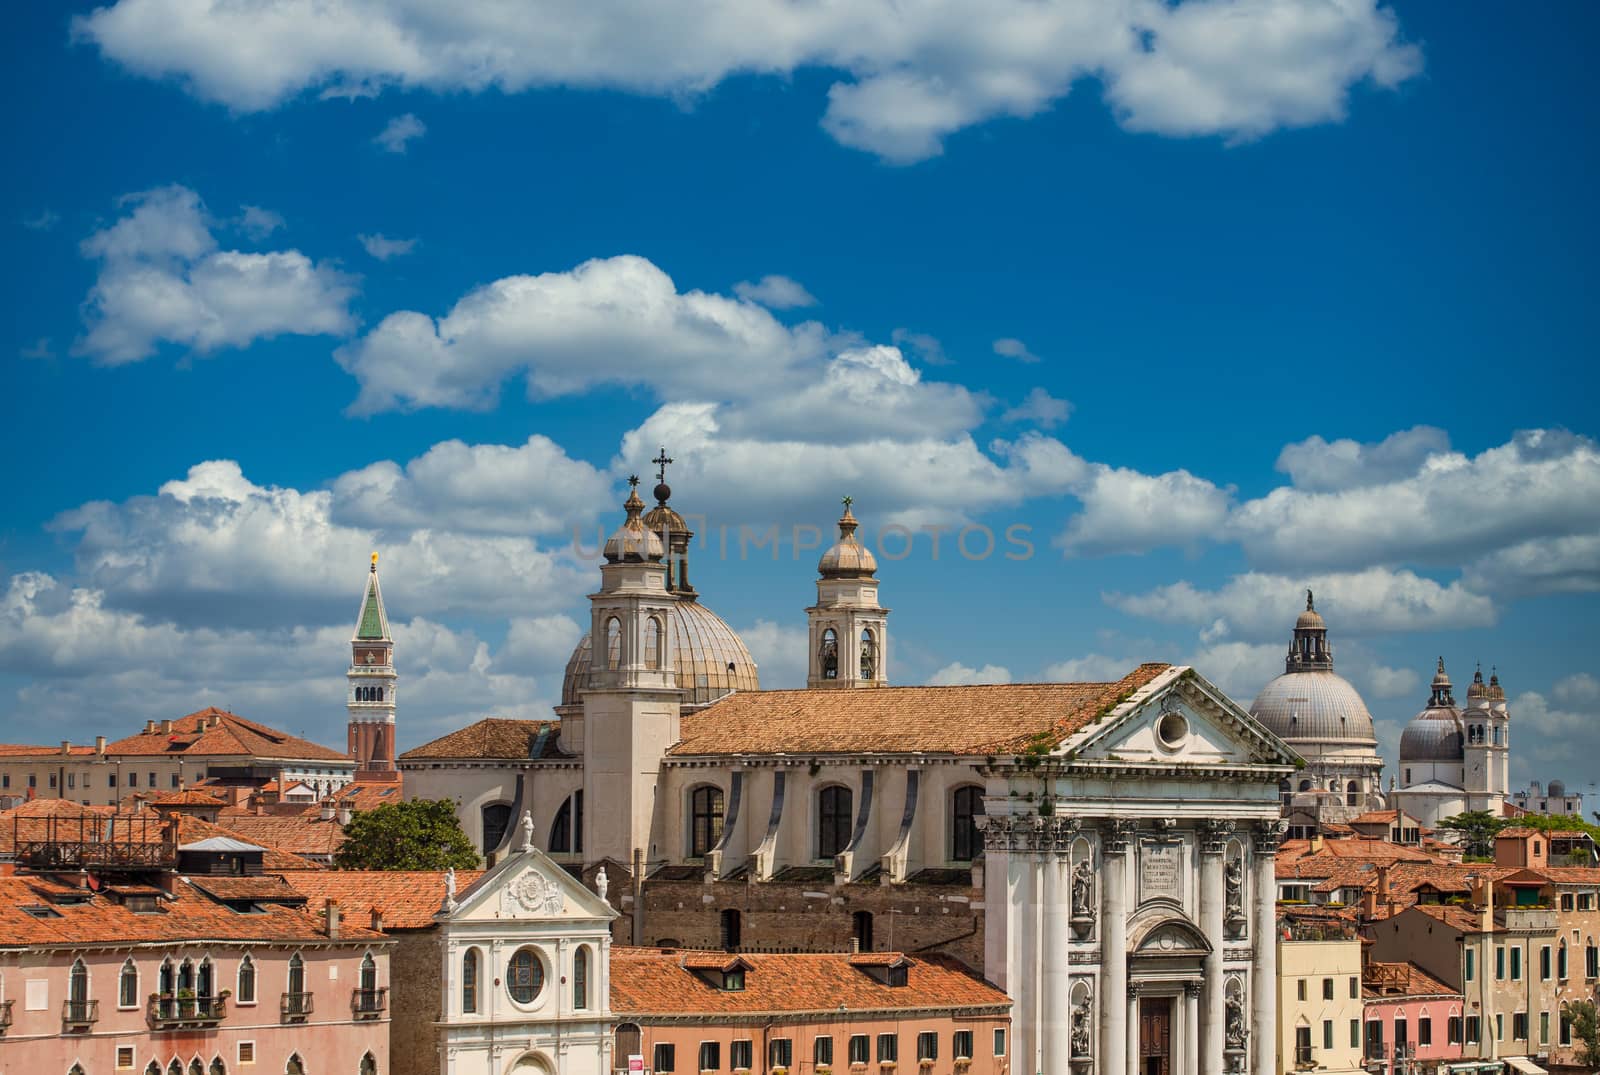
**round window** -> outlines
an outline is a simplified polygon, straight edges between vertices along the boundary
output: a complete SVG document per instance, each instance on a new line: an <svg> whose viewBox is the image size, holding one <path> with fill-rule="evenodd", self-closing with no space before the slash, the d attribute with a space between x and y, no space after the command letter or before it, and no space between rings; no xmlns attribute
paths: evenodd
<svg viewBox="0 0 1600 1075"><path fill-rule="evenodd" d="M1188 733L1188 723L1182 714L1174 712L1163 715L1157 726L1157 733L1162 745L1169 747L1174 747L1181 743Z"/></svg>
<svg viewBox="0 0 1600 1075"><path fill-rule="evenodd" d="M517 951L511 958L507 967L506 981L508 990L515 1001L522 1004L532 1003L542 990L544 982L544 971L540 961L531 948L524 948Z"/></svg>

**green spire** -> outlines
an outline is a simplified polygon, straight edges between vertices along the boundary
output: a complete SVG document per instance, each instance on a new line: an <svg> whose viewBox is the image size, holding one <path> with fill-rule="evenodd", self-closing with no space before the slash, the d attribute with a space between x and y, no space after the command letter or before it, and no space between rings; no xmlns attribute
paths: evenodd
<svg viewBox="0 0 1600 1075"><path fill-rule="evenodd" d="M358 622L356 640L387 640L389 636L386 616L383 606L376 569L377 557L374 553L369 579Z"/></svg>

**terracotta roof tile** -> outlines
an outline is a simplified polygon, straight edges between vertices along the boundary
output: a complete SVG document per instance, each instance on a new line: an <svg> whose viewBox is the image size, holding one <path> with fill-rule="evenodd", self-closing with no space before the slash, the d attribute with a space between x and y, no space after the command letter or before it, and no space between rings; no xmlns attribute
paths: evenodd
<svg viewBox="0 0 1600 1075"><path fill-rule="evenodd" d="M190 789L180 791L163 793L151 796L146 801L153 807L189 805L220 807L224 806L224 801L203 791Z"/></svg>
<svg viewBox="0 0 1600 1075"><path fill-rule="evenodd" d="M290 902L303 903L307 897L300 889L292 886L280 875L231 876L191 875L187 878L192 886L219 900L257 900L271 902Z"/></svg>
<svg viewBox="0 0 1600 1075"><path fill-rule="evenodd" d="M889 986L850 962L850 954L741 954L749 966L742 991L726 991L713 987L682 964L696 953L615 946L611 950L611 1003L616 1014L633 1018L684 1014L737 1017L789 1012L836 1012L843 1006L856 1016L880 1012L904 1012L934 1009L981 1009L1003 1014L1011 1008L1009 998L952 958L941 956L908 957L907 986Z"/></svg>
<svg viewBox="0 0 1600 1075"><path fill-rule="evenodd" d="M557 748L558 721L487 718L400 754L401 761L441 758L470 758L523 759L567 756Z"/></svg>
<svg viewBox="0 0 1600 1075"><path fill-rule="evenodd" d="M258 815L250 813L229 813L218 818L228 828L247 840L299 856L332 856L344 842L344 830L337 820L322 820L318 808L314 807L307 813L286 816Z"/></svg>
<svg viewBox="0 0 1600 1075"><path fill-rule="evenodd" d="M1600 884L1600 867L1564 866L1547 866L1541 871L1553 881L1559 884Z"/></svg>
<svg viewBox="0 0 1600 1075"><path fill-rule="evenodd" d="M445 871L384 871L331 870L289 875L284 879L315 902L334 897L339 901L347 917L357 916L364 922L374 906L382 910L384 930L425 928L433 925L432 917L440 908L444 893ZM458 893L463 892L484 873L478 870L461 870L456 873Z"/></svg>
<svg viewBox="0 0 1600 1075"><path fill-rule="evenodd" d="M681 739L668 753L675 755L721 755L737 753L781 753L916 752L969 754L1012 753L1037 745L1055 746L1172 666L1145 663L1116 683L1048 683L934 687L926 686L852 690L813 689L737 692L681 719Z"/></svg>
<svg viewBox="0 0 1600 1075"><path fill-rule="evenodd" d="M67 754L63 754L59 745L52 746L25 744L0 744L0 757L78 757L96 754L96 749L91 746L69 746Z"/></svg>
<svg viewBox="0 0 1600 1075"><path fill-rule="evenodd" d="M214 707L173 720L173 731L142 732L108 744L106 755L215 756L241 756L343 762L353 768L355 763L345 754Z"/></svg>

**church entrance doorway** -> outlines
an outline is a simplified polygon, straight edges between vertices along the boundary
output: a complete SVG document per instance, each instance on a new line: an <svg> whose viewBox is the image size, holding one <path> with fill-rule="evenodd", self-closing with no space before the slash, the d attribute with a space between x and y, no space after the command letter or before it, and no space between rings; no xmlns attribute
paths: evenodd
<svg viewBox="0 0 1600 1075"><path fill-rule="evenodd" d="M1139 1075L1174 1075L1171 1063L1172 1049L1171 1032L1173 1003L1171 998L1141 998L1139 1002Z"/></svg>

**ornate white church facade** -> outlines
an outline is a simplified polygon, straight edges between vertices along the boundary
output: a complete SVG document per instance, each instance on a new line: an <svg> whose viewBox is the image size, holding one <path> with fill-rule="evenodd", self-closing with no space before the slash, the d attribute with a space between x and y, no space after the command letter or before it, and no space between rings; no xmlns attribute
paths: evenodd
<svg viewBox="0 0 1600 1075"><path fill-rule="evenodd" d="M822 555L809 619L807 688L761 691L756 667L738 636L701 603L687 576L691 537L661 475L652 511L631 491L624 522L606 543L587 636L570 659L557 722L483 722L406 753L400 760L408 797L453 798L468 832L499 862L514 856L523 833L509 819L532 816L538 849L591 886L606 871L618 939L635 943L776 950L892 949L948 952L966 961L1014 998L1012 1070L1113 1074L1274 1070L1274 856L1281 833L1279 788L1300 762L1293 749L1189 667L1145 663L1115 682L897 688L889 684L890 631L874 562L847 502L836 543Z"/></svg>

